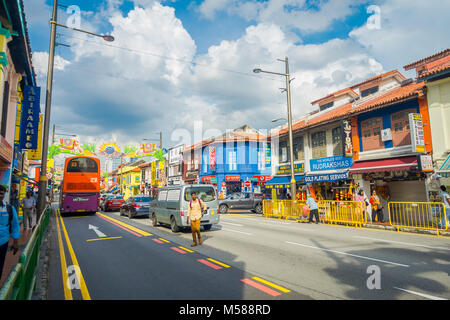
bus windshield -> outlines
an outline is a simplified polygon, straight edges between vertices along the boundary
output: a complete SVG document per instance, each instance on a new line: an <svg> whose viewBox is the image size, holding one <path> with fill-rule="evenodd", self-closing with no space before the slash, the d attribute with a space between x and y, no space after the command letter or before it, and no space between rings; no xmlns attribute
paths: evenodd
<svg viewBox="0 0 450 320"><path fill-rule="evenodd" d="M90 173L94 173L98 172L98 166L95 160L94 160L90 158L81 157L79 158L75 158L69 161L67 165L67 172L71 173L75 173L75 172L79 173L84 172Z"/></svg>

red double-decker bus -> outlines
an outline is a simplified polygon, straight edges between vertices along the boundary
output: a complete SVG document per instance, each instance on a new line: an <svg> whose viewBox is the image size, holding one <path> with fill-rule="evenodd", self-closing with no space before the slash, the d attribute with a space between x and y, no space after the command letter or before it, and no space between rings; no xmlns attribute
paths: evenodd
<svg viewBox="0 0 450 320"><path fill-rule="evenodd" d="M98 158L86 156L77 156L73 157L70 157L65 160L64 172L60 198L60 211L63 213L67 213L88 212L93 213L97 211L99 206L100 192L100 162Z"/></svg>

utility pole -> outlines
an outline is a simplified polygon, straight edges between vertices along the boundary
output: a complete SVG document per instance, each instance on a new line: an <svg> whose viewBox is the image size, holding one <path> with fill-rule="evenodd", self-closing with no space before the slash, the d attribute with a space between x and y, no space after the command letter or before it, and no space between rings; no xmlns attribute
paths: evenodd
<svg viewBox="0 0 450 320"><path fill-rule="evenodd" d="M55 123L53 126L52 137L52 145L54 145L55 141L55 125L56 127Z"/></svg>
<svg viewBox="0 0 450 320"><path fill-rule="evenodd" d="M160 148L162 151L162 131L160 131Z"/></svg>
<svg viewBox="0 0 450 320"><path fill-rule="evenodd" d="M291 99L290 86L290 79L289 68L288 57L286 56L284 60L286 68L286 83L287 97L288 119L289 142L290 150L290 156L291 186L291 199L294 200L296 199L296 182L294 172L294 159L293 144L292 121Z"/></svg>
<svg viewBox="0 0 450 320"><path fill-rule="evenodd" d="M48 136L49 134L50 116L52 91L53 73L56 31L57 15L58 1L54 0L53 5L50 40L48 65L47 82L46 98L45 109L45 118L43 131L42 144L41 167L40 171L39 184L38 199L37 222L46 205L46 192L48 184L47 171Z"/></svg>

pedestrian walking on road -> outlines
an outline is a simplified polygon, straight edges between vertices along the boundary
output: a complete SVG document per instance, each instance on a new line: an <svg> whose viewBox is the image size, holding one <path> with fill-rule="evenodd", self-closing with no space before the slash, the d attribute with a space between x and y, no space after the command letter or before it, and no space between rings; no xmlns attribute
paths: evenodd
<svg viewBox="0 0 450 320"><path fill-rule="evenodd" d="M441 186L441 191L439 194L443 203L444 203L445 211L445 212L442 218L442 224L444 227L444 219L447 219L447 229L449 229L450 227L450 196L448 192L447 193L446 188L445 186Z"/></svg>
<svg viewBox="0 0 450 320"><path fill-rule="evenodd" d="M4 204L4 197L6 192L6 188L0 184L0 279L1 279L9 241L10 238L13 238L13 243L11 248L14 254L16 254L18 250L18 240L21 236L19 222L16 210L13 206Z"/></svg>
<svg viewBox="0 0 450 320"><path fill-rule="evenodd" d="M319 222L318 205L315 199L315 198L310 195L309 194L306 203L306 205L308 205L310 209L309 218L309 222L307 223L311 223L312 221L313 215L315 218L315 223L318 224Z"/></svg>
<svg viewBox="0 0 450 320"><path fill-rule="evenodd" d="M372 218L374 223L376 219L377 222L383 222L383 216L381 203L379 198L377 195L375 190L374 189L371 197L369 201L372 207Z"/></svg>
<svg viewBox="0 0 450 320"><path fill-rule="evenodd" d="M23 210L24 230L26 229L30 229L34 226L32 224L33 222L33 218L36 208L36 201L34 197L33 196L32 191L28 191L25 198L21 200L21 206Z"/></svg>
<svg viewBox="0 0 450 320"><path fill-rule="evenodd" d="M202 243L202 239L200 231L200 225L201 219L205 210L206 210L206 206L203 201L197 198L196 192L191 192L191 201L189 202L188 211L187 215L190 220L193 242L191 246L197 246L197 237L198 239L198 244L201 245Z"/></svg>

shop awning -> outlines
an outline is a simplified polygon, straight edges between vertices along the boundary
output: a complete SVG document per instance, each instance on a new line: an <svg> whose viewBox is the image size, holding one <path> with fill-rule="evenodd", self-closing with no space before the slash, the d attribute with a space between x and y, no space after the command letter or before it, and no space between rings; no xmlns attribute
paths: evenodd
<svg viewBox="0 0 450 320"><path fill-rule="evenodd" d="M369 173L380 172L401 171L412 170L417 169L417 156L412 156L410 157L394 158L392 159L376 160L356 162L350 170L350 174L356 174Z"/></svg>
<svg viewBox="0 0 450 320"><path fill-rule="evenodd" d="M290 188L290 176L275 176L267 182L265 184L266 188ZM304 182L304 175L296 175L295 178L296 182L300 182L302 185Z"/></svg>

